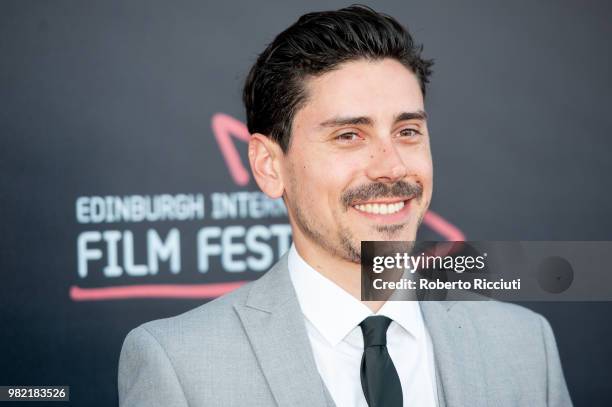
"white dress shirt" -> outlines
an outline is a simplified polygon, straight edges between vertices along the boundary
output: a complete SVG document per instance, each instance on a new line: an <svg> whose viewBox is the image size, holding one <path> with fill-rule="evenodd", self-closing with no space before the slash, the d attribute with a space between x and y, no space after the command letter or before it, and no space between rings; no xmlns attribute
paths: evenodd
<svg viewBox="0 0 612 407"><path fill-rule="evenodd" d="M374 314L370 309L339 286L316 271L300 255L292 244L288 258L288 268L305 320L305 324L318 370L337 407L367 407L360 380L360 368L363 351L363 337L359 323L367 317ZM414 301L387 301L375 315L384 315L393 320L387 331L387 348L398 374L401 383L403 395L403 405L407 407L437 407L437 395L432 344L423 320L418 302Z"/></svg>

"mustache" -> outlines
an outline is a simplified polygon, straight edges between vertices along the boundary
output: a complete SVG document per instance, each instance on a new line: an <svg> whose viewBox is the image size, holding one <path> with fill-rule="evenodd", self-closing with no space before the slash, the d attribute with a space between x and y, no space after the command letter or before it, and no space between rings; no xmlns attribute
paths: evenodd
<svg viewBox="0 0 612 407"><path fill-rule="evenodd" d="M409 197L420 198L423 192L423 187L417 183L410 183L403 181L398 181L391 185L379 182L356 187L345 192L341 198L341 202L347 210L351 206L356 202L365 201L377 198Z"/></svg>

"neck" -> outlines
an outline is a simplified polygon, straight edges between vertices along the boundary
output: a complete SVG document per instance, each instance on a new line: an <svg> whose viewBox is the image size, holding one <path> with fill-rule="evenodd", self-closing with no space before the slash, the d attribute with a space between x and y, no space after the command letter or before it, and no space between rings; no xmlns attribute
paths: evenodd
<svg viewBox="0 0 612 407"><path fill-rule="evenodd" d="M294 238L294 243L299 254L312 268L339 286L374 312L378 311L384 303L384 301L361 301L361 265L332 255L321 247L308 241L305 238L296 236Z"/></svg>

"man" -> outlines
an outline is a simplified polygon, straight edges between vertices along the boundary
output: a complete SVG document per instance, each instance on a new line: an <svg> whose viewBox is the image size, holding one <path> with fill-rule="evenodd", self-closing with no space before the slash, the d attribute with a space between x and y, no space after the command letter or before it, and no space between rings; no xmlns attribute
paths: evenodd
<svg viewBox="0 0 612 407"><path fill-rule="evenodd" d="M421 49L394 19L358 5L336 11L306 14L274 40L259 57L248 76L243 94L251 137L248 153L252 171L260 188L271 198L282 197L287 207L294 240L292 248L265 276L223 297L177 317L150 322L135 329L127 336L121 353L119 371L119 398L121 406L546 406L571 406L552 330L543 317L517 306L493 302L360 302L360 241L365 240L414 240L432 195L432 164L424 96L432 62L421 58Z"/></svg>

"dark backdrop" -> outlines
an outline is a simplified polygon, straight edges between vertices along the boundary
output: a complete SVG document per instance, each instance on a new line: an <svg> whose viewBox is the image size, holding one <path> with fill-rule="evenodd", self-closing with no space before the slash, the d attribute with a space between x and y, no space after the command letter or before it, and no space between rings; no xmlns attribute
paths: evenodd
<svg viewBox="0 0 612 407"><path fill-rule="evenodd" d="M287 223L283 215L212 218L212 194L257 190L253 181L232 174L220 147L225 134L244 164L244 114L240 99L242 81L256 56L273 37L305 12L344 6L345 2L240 2L229 0L217 2L195 1L3 1L0 5L0 209L1 221L0 244L0 385L71 385L72 406L107 406L117 404L116 371L121 342L128 331L144 321L174 315L203 303L218 293L232 289L224 282L252 280L260 271L226 272L219 256L212 256L209 272L198 271L197 254L208 245L197 245L197 236L203 227L217 227L218 233L233 233L230 243L244 240L238 225L255 226L277 259L283 246L271 237L269 225ZM611 142L611 6L607 1L404 1L379 1L370 4L405 23L437 63L427 103L435 166L435 190L432 210L450 223L443 229L426 225L422 234L445 238L462 234L472 240L612 240ZM555 331L570 391L577 406L611 405L610 303L535 303L526 305L546 315ZM206 202L206 217L191 220L79 223L76 214L78 197L136 195L150 197L163 194L200 194ZM173 273L163 261L157 274L108 276L103 273L110 256L102 240L88 242L88 250L100 249L103 259L88 261L88 275L78 275L78 239L85 232L119 231L123 243L131 232L135 263L145 263L150 248L144 240L151 229L164 239L172 228L180 233L181 272ZM167 298L84 299L70 290L121 287L152 284L197 285L199 291L190 299L184 290ZM120 263L125 267L125 247L119 246ZM213 129L213 117L221 117L219 127Z"/></svg>

